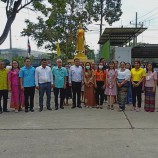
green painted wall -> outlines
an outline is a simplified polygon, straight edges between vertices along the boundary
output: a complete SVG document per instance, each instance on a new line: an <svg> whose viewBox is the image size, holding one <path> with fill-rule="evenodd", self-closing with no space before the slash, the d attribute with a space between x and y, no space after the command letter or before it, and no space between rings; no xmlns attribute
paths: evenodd
<svg viewBox="0 0 158 158"><path fill-rule="evenodd" d="M110 41L107 41L101 48L101 53L103 59L104 57L107 61L109 59L110 53Z"/></svg>

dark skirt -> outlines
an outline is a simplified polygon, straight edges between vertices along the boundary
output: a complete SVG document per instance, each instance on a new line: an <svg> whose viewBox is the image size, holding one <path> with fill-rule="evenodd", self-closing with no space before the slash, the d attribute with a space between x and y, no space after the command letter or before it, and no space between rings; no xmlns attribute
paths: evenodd
<svg viewBox="0 0 158 158"><path fill-rule="evenodd" d="M66 100L67 99L71 99L72 97L72 87L68 85L70 84L68 83L66 84L65 95Z"/></svg>
<svg viewBox="0 0 158 158"><path fill-rule="evenodd" d="M127 95L128 87L118 87L118 102L119 106L123 111L125 108L126 101L127 99Z"/></svg>
<svg viewBox="0 0 158 158"><path fill-rule="evenodd" d="M153 92L153 87L145 87L145 103L144 108L146 112L154 112L155 110L155 92Z"/></svg>

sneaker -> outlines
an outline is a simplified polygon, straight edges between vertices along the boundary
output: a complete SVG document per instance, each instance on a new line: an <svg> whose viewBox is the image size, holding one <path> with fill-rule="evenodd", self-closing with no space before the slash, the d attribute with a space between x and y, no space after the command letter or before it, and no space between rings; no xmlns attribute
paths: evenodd
<svg viewBox="0 0 158 158"><path fill-rule="evenodd" d="M136 107L132 107L131 110L131 111L135 111L136 109Z"/></svg>
<svg viewBox="0 0 158 158"><path fill-rule="evenodd" d="M16 109L15 108L15 113L16 113L20 112Z"/></svg>
<svg viewBox="0 0 158 158"><path fill-rule="evenodd" d="M141 110L141 108L137 108L136 111L136 112L140 112Z"/></svg>

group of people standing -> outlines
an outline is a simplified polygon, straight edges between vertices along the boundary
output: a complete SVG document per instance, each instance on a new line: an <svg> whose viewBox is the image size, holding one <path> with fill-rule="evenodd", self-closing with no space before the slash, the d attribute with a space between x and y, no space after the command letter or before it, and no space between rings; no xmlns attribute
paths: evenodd
<svg viewBox="0 0 158 158"><path fill-rule="evenodd" d="M81 96L81 88L84 84L84 103L86 107L94 107L102 109L103 107L104 100L107 100L107 109L114 110L114 104L117 103L119 104L119 111L125 111L125 104L133 104L131 110L134 110L138 112L141 111L142 99L142 95L144 91L145 96L144 107L145 111L150 112L155 112L155 98L157 82L157 73L154 69L152 63L148 63L145 68L141 68L141 64L138 60L134 62L134 67L132 68L130 64L124 62L118 63L118 61L111 61L107 65L102 57L98 65L87 62L83 67L82 63L80 67L80 63L79 59L74 60L75 65L71 66L69 70L69 82L72 87L73 95L73 104L72 108L76 107L76 93L77 95L77 106L81 108L81 100L80 102Z"/></svg>
<svg viewBox="0 0 158 158"><path fill-rule="evenodd" d="M0 99L1 101L3 96L3 108L0 101L0 113L5 112L9 112L7 107L8 93L9 90L11 92L10 107L15 109L15 112L21 111L24 106L25 108L25 112L34 112L34 101L35 89L39 90L39 112L43 111L44 102L43 99L45 92L47 97L46 104L47 110L52 110L51 101L51 95L52 89L54 92L55 110L64 109L65 100L66 98L66 104L68 104L68 99L72 97L72 109L77 107L82 109L81 102L81 88L85 87L84 88L84 104L87 108L91 107L99 109L102 109L103 107L104 100L107 100L107 109L114 110L114 103L119 103L119 111L124 111L126 103L133 104L132 110L136 110L138 113L141 109L142 99L142 91L145 95L145 103L144 107L145 111L150 112L155 112L155 99L157 80L157 74L154 70L152 63L148 63L145 69L141 68L141 64L140 61L135 61L132 69L130 63L126 63L124 62L118 63L118 61L112 61L106 64L104 58L100 59L99 64L89 63L82 64L78 58L74 59L74 65L67 64L63 68L63 64L61 59L57 59L56 63L57 65L52 68L47 65L47 59L41 59L41 65L35 69L31 64L30 58L25 58L24 65L20 70L18 61L12 60L12 67L10 71L5 68L5 63L2 61L0 61ZM58 104L58 98L60 98L60 102Z"/></svg>

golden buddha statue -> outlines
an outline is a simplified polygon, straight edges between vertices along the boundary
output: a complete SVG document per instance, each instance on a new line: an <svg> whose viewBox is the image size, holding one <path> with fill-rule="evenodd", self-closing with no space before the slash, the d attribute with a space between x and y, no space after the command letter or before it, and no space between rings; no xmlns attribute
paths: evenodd
<svg viewBox="0 0 158 158"><path fill-rule="evenodd" d="M76 50L77 56L76 54L75 58L85 59L86 61L87 57L84 53L85 53L85 32L83 28L81 22L79 25L79 30L78 28L77 33L76 37L77 35L77 41Z"/></svg>

